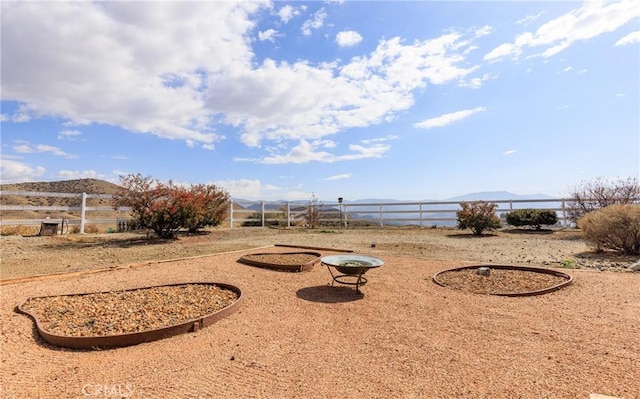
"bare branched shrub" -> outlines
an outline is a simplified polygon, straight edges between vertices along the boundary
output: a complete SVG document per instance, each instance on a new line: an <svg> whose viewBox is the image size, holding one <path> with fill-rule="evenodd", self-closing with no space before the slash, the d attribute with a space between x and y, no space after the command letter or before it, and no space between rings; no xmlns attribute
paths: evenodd
<svg viewBox="0 0 640 399"><path fill-rule="evenodd" d="M305 218L309 228L315 228L319 226L320 222L321 209L324 204L320 203L316 195L312 192L311 198L308 203L305 213Z"/></svg>
<svg viewBox="0 0 640 399"><path fill-rule="evenodd" d="M609 249L622 252L626 254L640 254L640 205L628 204L614 204L596 211L588 213L578 220L583 235L586 241L597 250Z"/></svg>
<svg viewBox="0 0 640 399"><path fill-rule="evenodd" d="M612 181L601 178L591 181L581 182L573 191L571 198L572 201L568 204L568 215L573 221L577 221L582 216L590 212L615 204L623 204L640 203L640 183L638 178L619 179Z"/></svg>

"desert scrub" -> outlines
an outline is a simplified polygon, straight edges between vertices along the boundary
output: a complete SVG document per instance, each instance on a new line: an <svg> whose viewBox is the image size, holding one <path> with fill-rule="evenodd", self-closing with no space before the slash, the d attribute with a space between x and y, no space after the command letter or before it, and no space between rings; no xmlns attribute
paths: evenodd
<svg viewBox="0 0 640 399"><path fill-rule="evenodd" d="M632 204L615 204L587 214L579 219L579 225L585 240L598 251L608 249L622 252L626 254L640 254L640 205Z"/></svg>
<svg viewBox="0 0 640 399"><path fill-rule="evenodd" d="M493 203L489 203L482 201L469 203L465 202L460 203L462 209L456 213L459 230L470 229L474 235L481 235L486 230L493 230L501 227L502 225L500 220L496 214L497 204Z"/></svg>

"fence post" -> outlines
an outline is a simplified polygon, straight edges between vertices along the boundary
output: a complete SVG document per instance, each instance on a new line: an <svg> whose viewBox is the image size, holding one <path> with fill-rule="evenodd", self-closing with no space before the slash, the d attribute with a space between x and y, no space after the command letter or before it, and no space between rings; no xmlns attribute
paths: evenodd
<svg viewBox="0 0 640 399"><path fill-rule="evenodd" d="M564 228L567 228L568 224L567 221L565 204L565 200L566 199L562 198L562 203L561 203L563 219L563 224Z"/></svg>
<svg viewBox="0 0 640 399"><path fill-rule="evenodd" d="M86 211L86 203L87 195L84 191L82 194L81 207L81 213L80 230L80 234L84 234L85 227Z"/></svg>
<svg viewBox="0 0 640 399"><path fill-rule="evenodd" d="M261 202L261 223L262 227L265 227L265 202L263 199Z"/></svg>
<svg viewBox="0 0 640 399"><path fill-rule="evenodd" d="M343 204L343 218L344 228L347 228L348 226L347 217L348 219L348 208L346 204Z"/></svg>
<svg viewBox="0 0 640 399"><path fill-rule="evenodd" d="M419 203L419 219L420 217L419 226L422 227L423 227L423 202Z"/></svg>
<svg viewBox="0 0 640 399"><path fill-rule="evenodd" d="M290 206L290 202L287 202L286 208L287 216L287 227L290 228L291 226L291 215Z"/></svg>
<svg viewBox="0 0 640 399"><path fill-rule="evenodd" d="M383 212L383 206L381 203L379 206L379 207L380 227L384 227Z"/></svg>
<svg viewBox="0 0 640 399"><path fill-rule="evenodd" d="M229 216L230 228L233 228L233 211L234 207L233 204L233 200L230 200L229 203Z"/></svg>

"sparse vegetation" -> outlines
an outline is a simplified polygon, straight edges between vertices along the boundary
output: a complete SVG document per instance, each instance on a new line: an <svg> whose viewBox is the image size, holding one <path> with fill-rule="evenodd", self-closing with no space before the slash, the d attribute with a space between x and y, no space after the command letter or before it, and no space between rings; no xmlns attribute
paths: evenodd
<svg viewBox="0 0 640 399"><path fill-rule="evenodd" d="M311 198L308 203L305 213L305 219L309 227L309 228L313 229L319 226L320 221L321 211L323 204L319 202L318 197L312 192Z"/></svg>
<svg viewBox="0 0 640 399"><path fill-rule="evenodd" d="M607 249L618 251L628 254L640 254L640 205L628 204L614 204L596 211L588 213L579 219L579 225L585 240L597 250L600 251Z"/></svg>
<svg viewBox="0 0 640 399"><path fill-rule="evenodd" d="M536 209L529 208L525 209L521 209L512 211L506 214L506 220L508 224L516 227L527 226L532 227L539 231L543 225L555 225L558 221L558 217L555 211L544 209Z"/></svg>
<svg viewBox="0 0 640 399"><path fill-rule="evenodd" d="M2 226L0 229L0 235L5 236L12 236L17 235L24 236L28 236L37 235L39 227L33 226L23 226L17 225L15 226Z"/></svg>
<svg viewBox="0 0 640 399"><path fill-rule="evenodd" d="M478 202L462 202L461 205L462 209L456 213L457 221L457 226L460 230L469 229L472 231L474 235L480 235L486 230L493 230L501 227L502 225L500 220L496 214L497 204L480 201Z"/></svg>
<svg viewBox="0 0 640 399"><path fill-rule="evenodd" d="M636 177L624 179L608 180L603 178L599 178L592 181L583 181L574 189L571 197L572 201L567 204L569 209L569 217L576 223L579 218L588 213L614 204L628 204L640 202L640 181Z"/></svg>
<svg viewBox="0 0 640 399"><path fill-rule="evenodd" d="M99 232L99 228L94 224L89 224L85 226L84 231L85 233L94 234L100 233ZM79 229L78 227L78 231L79 233Z"/></svg>

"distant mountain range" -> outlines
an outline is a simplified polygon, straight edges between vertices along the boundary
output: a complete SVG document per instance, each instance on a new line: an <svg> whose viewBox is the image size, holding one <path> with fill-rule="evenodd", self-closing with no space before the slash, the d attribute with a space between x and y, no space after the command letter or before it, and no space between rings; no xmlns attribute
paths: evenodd
<svg viewBox="0 0 640 399"><path fill-rule="evenodd" d="M516 194L505 191L493 191L489 192L479 192L467 194L446 199L442 199L436 200L432 199L410 200L403 200L374 198L351 200L344 201L345 204L371 204L394 203L436 202L451 202L474 201L497 201L542 199L540 200L554 199L554 197L544 194ZM277 209L279 205L288 203L295 204L304 205L308 204L309 200L300 200L290 201L282 199L281 200L265 201L265 209ZM234 197L233 201L239 204L246 203L248 209L260 210L261 206L260 201L242 199ZM329 201L319 200L318 204L325 204L333 206L337 205L337 201L333 200Z"/></svg>

